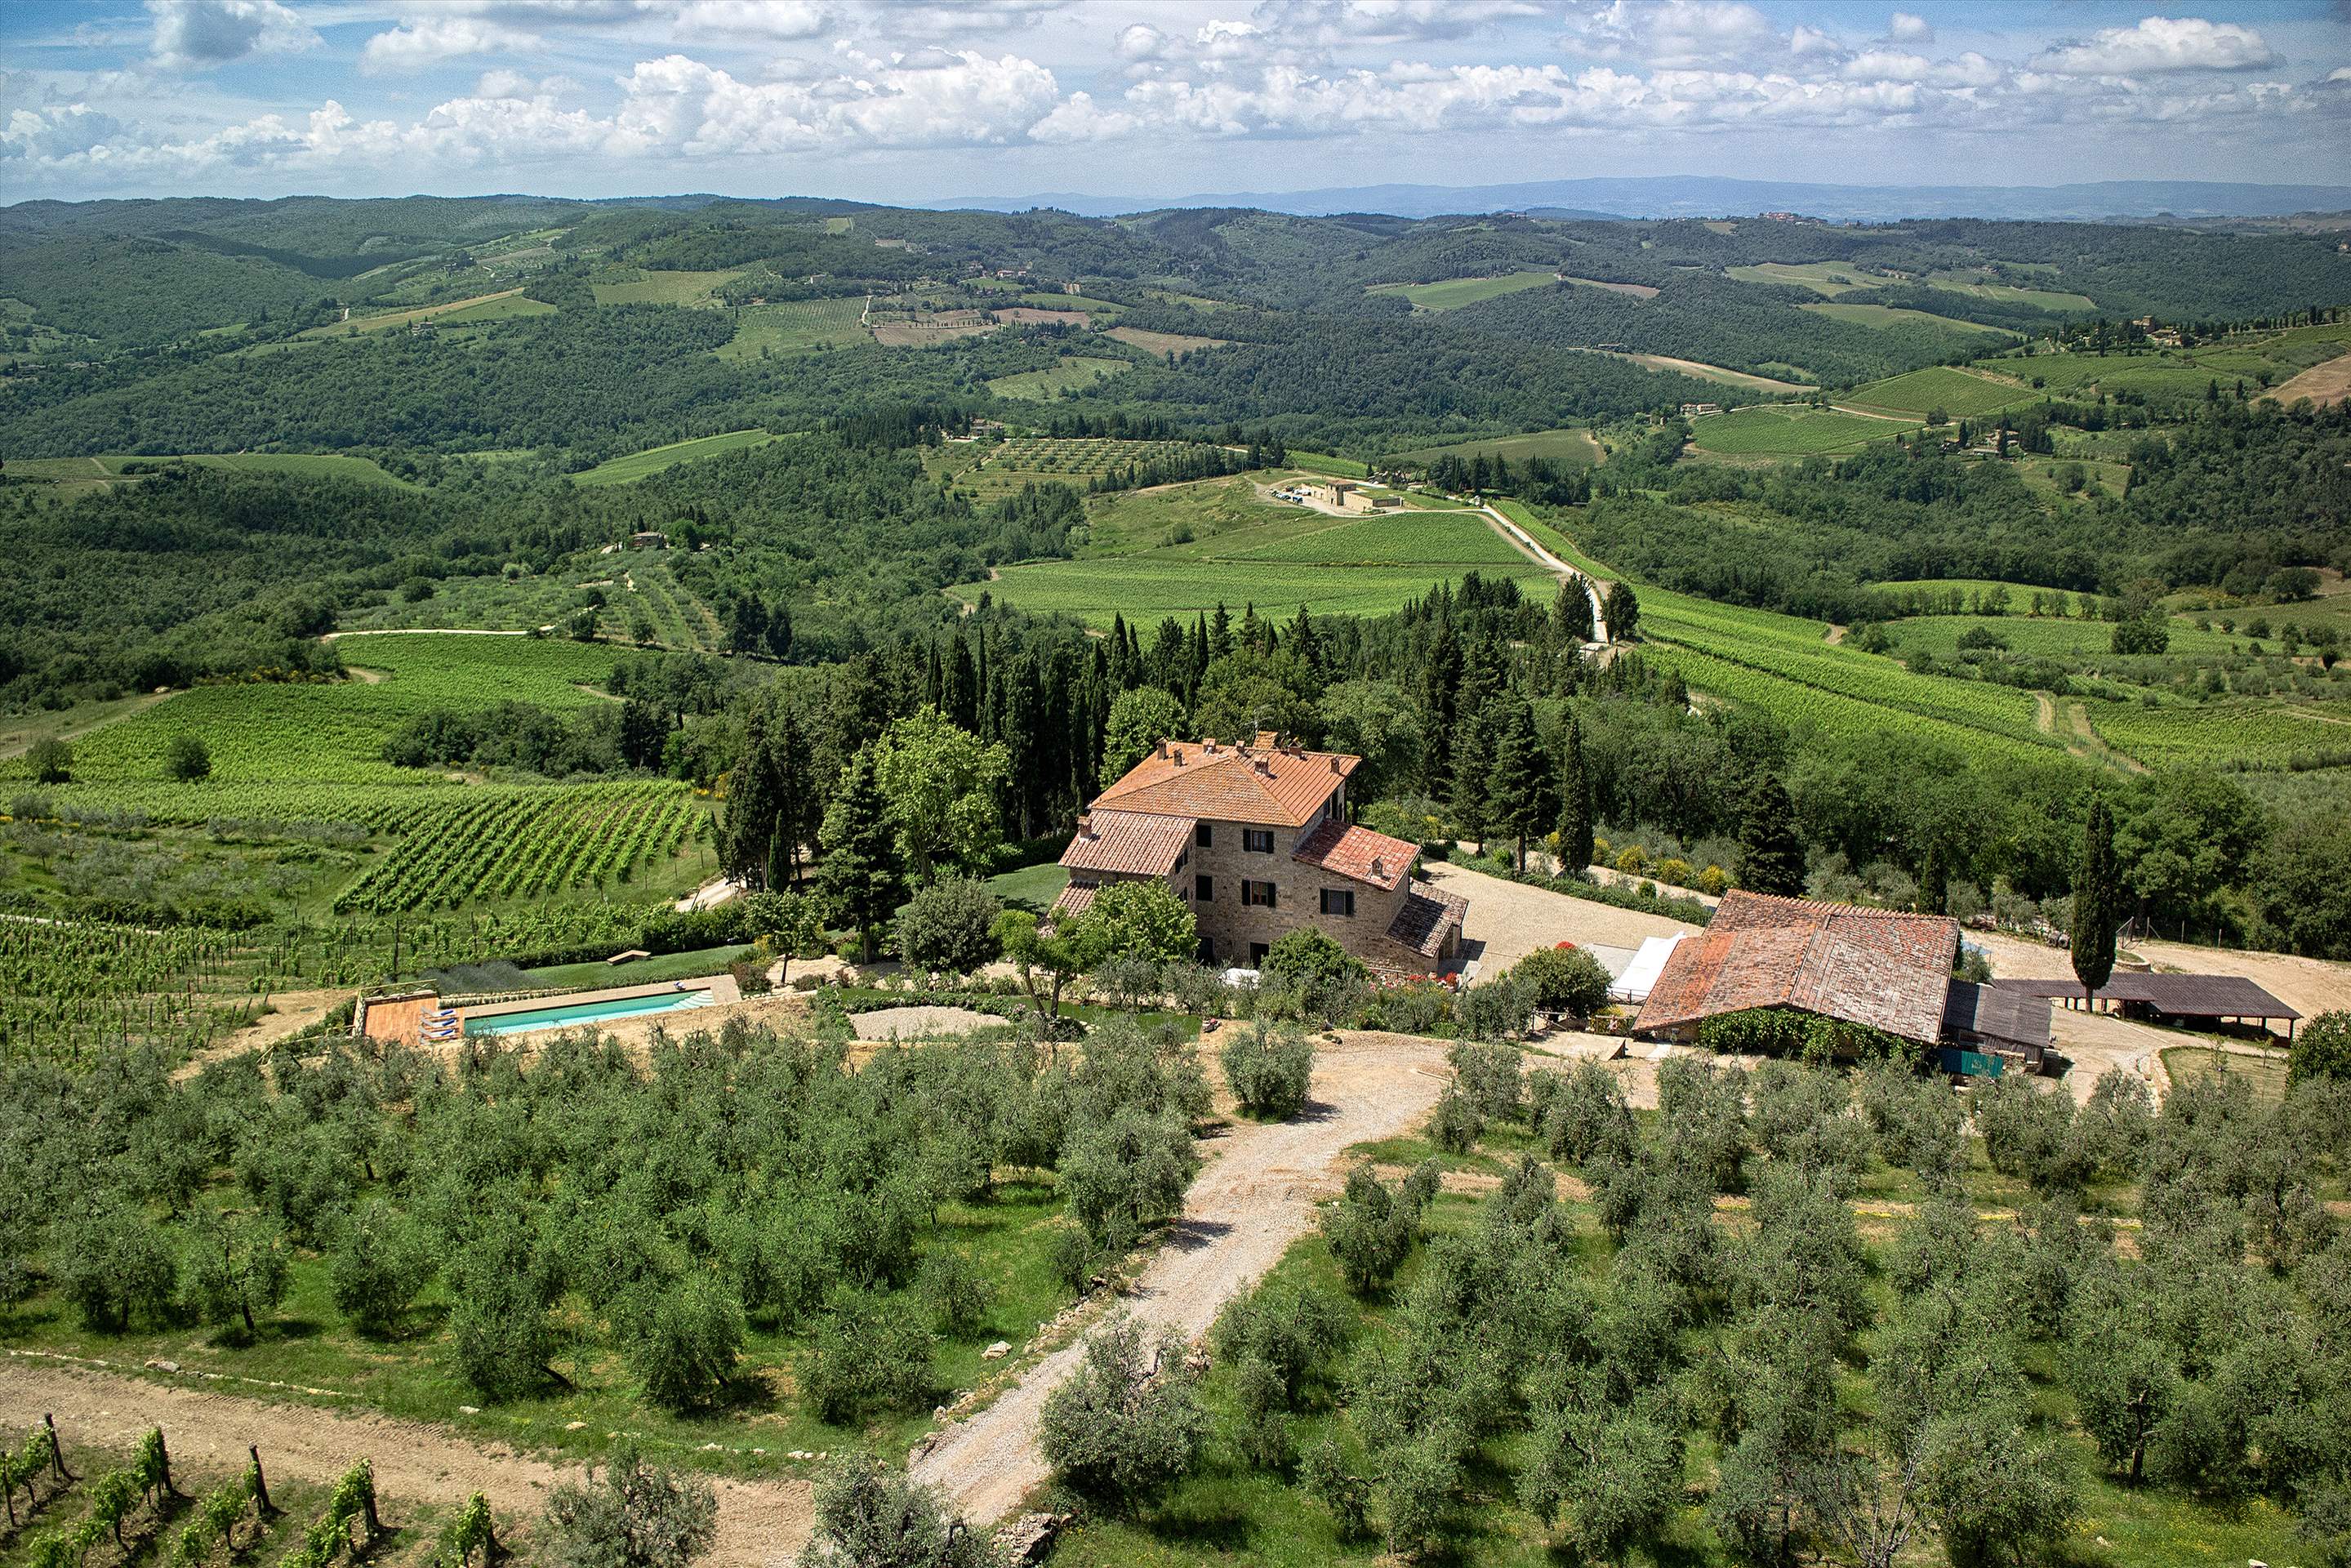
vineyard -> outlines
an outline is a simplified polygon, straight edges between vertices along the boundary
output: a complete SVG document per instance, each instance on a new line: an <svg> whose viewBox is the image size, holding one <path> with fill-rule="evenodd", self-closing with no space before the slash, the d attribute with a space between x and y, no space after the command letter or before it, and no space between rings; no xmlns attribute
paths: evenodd
<svg viewBox="0 0 2351 1568"><path fill-rule="evenodd" d="M2152 766L2203 764L2244 758L2276 767L2296 759L2337 761L2351 755L2351 715L2314 707L2239 702L2151 706L2130 703L2094 702L2085 705L2092 725L2107 745Z"/></svg>
<svg viewBox="0 0 2351 1568"><path fill-rule="evenodd" d="M483 899L540 898L572 890L628 883L644 862L677 855L702 818L685 785L662 779L550 788L450 791L460 797L414 818L389 855L336 900L337 912L374 914L454 907Z"/></svg>
<svg viewBox="0 0 2351 1568"><path fill-rule="evenodd" d="M193 800L210 798L225 785L260 781L416 784L436 782L434 776L395 768L381 759L382 743L406 721L435 709L478 709L510 700L564 709L607 700L596 692L620 654L609 648L555 639L411 632L344 639L340 645L348 664L381 674L381 679L197 686L131 717L92 732L76 745L76 779L99 781L165 779L167 752L175 737L192 734L204 740L213 762L211 778L187 788ZM23 777L20 761L5 768Z"/></svg>
<svg viewBox="0 0 2351 1568"><path fill-rule="evenodd" d="M16 1452L0 1451L0 1483L5 1483L10 1535L28 1531L21 1561L29 1568L85 1568L103 1545L126 1563L141 1560L175 1568L257 1563L281 1546L280 1568L328 1568L339 1559L355 1562L371 1554L387 1535L371 1461L362 1458L335 1478L311 1516L275 1500L256 1448L248 1448L246 1465L217 1484L197 1493L183 1490L162 1427L149 1427L123 1462L95 1472L99 1453L78 1452L83 1474L69 1469L55 1426L45 1417ZM499 1553L493 1517L485 1495L476 1492L448 1514L423 1562L430 1568L465 1568L477 1561L486 1568ZM279 1489L284 1503L300 1503L321 1489L296 1486Z"/></svg>
<svg viewBox="0 0 2351 1568"><path fill-rule="evenodd" d="M1988 738L2040 752L2056 744L2037 729L2032 696L2012 687L1942 676L1911 674L1892 659L1827 643L1820 624L1767 612L1734 609L1653 589L1641 590L1643 637L1673 647L1666 660L1691 685L1789 719L1810 721L1826 728L1883 733L1889 715L1908 715L1919 728L1959 745L1980 748Z"/></svg>
<svg viewBox="0 0 2351 1568"><path fill-rule="evenodd" d="M0 919L0 1061L29 1055L79 1061L94 1051L140 1044L179 1057L202 1049L218 1034L250 1022L259 1007L255 961L231 935L195 927L148 930L98 922L39 920L13 915Z"/></svg>

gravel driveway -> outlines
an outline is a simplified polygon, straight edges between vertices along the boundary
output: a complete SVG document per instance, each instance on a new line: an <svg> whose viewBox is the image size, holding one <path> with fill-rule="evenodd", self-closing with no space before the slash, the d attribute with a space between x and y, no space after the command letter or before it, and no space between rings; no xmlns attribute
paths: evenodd
<svg viewBox="0 0 2351 1568"><path fill-rule="evenodd" d="M1424 873L1437 888L1469 901L1464 933L1467 941L1482 945L1477 978L1489 980L1532 950L1569 940L1578 945L1635 948L1647 937L1695 932L1699 928L1679 921L1528 886L1446 862L1425 862Z"/></svg>
<svg viewBox="0 0 2351 1568"><path fill-rule="evenodd" d="M1400 1035L1353 1031L1318 1055L1312 1101L1298 1119L1277 1124L1238 1124L1231 1135L1207 1146L1208 1163L1188 1191L1180 1224L1121 1303L1145 1324L1170 1326L1190 1340L1205 1333L1224 1304L1260 1278L1313 1223L1315 1201L1336 1193L1347 1148L1405 1132L1428 1114L1448 1075L1442 1042ZM1083 1352L1083 1335L1048 1355L987 1409L949 1427L911 1469L916 1479L945 1490L953 1507L977 1526L1008 1514L1049 1473L1036 1443L1046 1396L1074 1371Z"/></svg>

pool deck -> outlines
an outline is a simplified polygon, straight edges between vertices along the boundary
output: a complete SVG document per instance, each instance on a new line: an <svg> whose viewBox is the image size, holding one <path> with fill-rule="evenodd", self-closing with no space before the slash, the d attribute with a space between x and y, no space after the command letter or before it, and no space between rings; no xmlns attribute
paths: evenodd
<svg viewBox="0 0 2351 1568"><path fill-rule="evenodd" d="M740 999L739 986L732 975L718 976L556 994L517 1000L464 1007L458 1009L461 1024L477 1019L569 1007L698 991L707 992L712 1004L732 1003Z"/></svg>

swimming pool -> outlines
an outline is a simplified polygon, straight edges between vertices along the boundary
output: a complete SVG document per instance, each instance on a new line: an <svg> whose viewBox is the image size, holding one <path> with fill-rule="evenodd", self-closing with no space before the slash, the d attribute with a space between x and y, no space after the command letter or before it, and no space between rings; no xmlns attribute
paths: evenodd
<svg viewBox="0 0 2351 1568"><path fill-rule="evenodd" d="M693 988L549 1006L464 1019L465 1035L498 1035L588 1024L643 1015L709 1006L713 998L707 988Z"/></svg>

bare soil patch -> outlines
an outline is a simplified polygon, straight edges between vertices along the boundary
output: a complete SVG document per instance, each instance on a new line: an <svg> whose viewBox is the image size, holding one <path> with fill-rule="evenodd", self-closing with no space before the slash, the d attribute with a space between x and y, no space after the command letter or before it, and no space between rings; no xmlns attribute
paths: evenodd
<svg viewBox="0 0 2351 1568"><path fill-rule="evenodd" d="M861 1041L928 1040L968 1034L979 1029L1004 1025L1009 1020L973 1009L948 1006L908 1006L876 1009L852 1015Z"/></svg>
<svg viewBox="0 0 2351 1568"><path fill-rule="evenodd" d="M2351 353L2345 353L2296 374L2266 394L2269 399L2287 406L2304 397L2320 406L2340 402L2351 394Z"/></svg>
<svg viewBox="0 0 2351 1568"><path fill-rule="evenodd" d="M458 1504L477 1490L498 1511L534 1517L543 1509L549 1490L574 1473L497 1445L478 1445L443 1427L379 1416L217 1394L163 1382L11 1356L0 1362L0 1415L17 1428L50 1411L74 1441L129 1448L149 1427L162 1426L175 1461L223 1476L243 1469L247 1444L258 1447L267 1474L329 1483L361 1458L371 1460L378 1487L389 1497ZM716 1480L719 1506L717 1541L706 1562L719 1568L784 1568L810 1538L813 1514L810 1484L788 1479L750 1481Z"/></svg>
<svg viewBox="0 0 2351 1568"><path fill-rule="evenodd" d="M183 1081L197 1074L210 1062L232 1057L246 1051L263 1049L319 1022L333 1008L352 998L354 992L349 988L280 992L269 998L270 1011L194 1056L172 1074L175 1081Z"/></svg>

